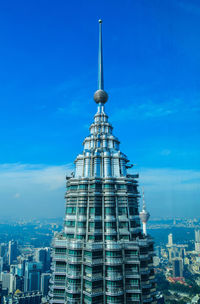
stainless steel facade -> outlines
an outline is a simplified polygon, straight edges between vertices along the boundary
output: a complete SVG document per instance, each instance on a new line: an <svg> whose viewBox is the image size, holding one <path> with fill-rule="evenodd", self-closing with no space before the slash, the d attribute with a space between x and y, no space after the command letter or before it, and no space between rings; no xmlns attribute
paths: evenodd
<svg viewBox="0 0 200 304"><path fill-rule="evenodd" d="M108 122L108 117L105 113L104 105L107 100L107 94L103 88L103 74L101 26L102 22L100 20L100 39L99 56L100 60L99 69L100 81L99 88L94 97L98 105L97 112L90 127L90 133L83 142L83 152L75 159L75 171L73 175L67 178L66 209L64 231L56 236L53 241L52 252L52 270L51 285L49 295L51 304L62 303L78 303L85 304L94 303L98 304L125 303L156 303L155 298L156 291L153 264L153 241L150 236L144 235L141 229L138 207L139 203L138 182L138 176L129 174L127 170L131 167L125 154L121 152L119 140L112 134L113 126Z"/></svg>

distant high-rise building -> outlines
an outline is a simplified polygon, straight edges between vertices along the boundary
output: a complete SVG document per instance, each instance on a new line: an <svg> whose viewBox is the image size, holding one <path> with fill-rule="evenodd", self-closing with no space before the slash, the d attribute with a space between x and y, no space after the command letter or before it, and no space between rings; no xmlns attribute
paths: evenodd
<svg viewBox="0 0 200 304"><path fill-rule="evenodd" d="M160 263L160 258L158 256L154 256L153 259L153 263L156 268Z"/></svg>
<svg viewBox="0 0 200 304"><path fill-rule="evenodd" d="M24 276L25 274L25 266L26 262L33 262L33 258L31 257L24 257L20 256L18 259L18 261L19 261L17 265L16 271L15 275L16 274L20 276Z"/></svg>
<svg viewBox="0 0 200 304"><path fill-rule="evenodd" d="M50 277L51 275L47 273L42 273L41 278L41 292L43 296L47 296L48 295L49 287L49 283Z"/></svg>
<svg viewBox="0 0 200 304"><path fill-rule="evenodd" d="M1 243L0 246L0 257L4 257L6 252L6 247L7 247L5 243Z"/></svg>
<svg viewBox="0 0 200 304"><path fill-rule="evenodd" d="M156 246L155 248L155 252L156 256L160 258L161 256L161 247L160 246Z"/></svg>
<svg viewBox="0 0 200 304"><path fill-rule="evenodd" d="M185 248L180 248L180 256L184 261L185 255Z"/></svg>
<svg viewBox="0 0 200 304"><path fill-rule="evenodd" d="M42 272L45 272L50 270L50 258L51 260L50 253L50 248L46 248L48 247L44 248L37 248L35 252L35 260L36 262L40 262L44 265L43 266Z"/></svg>
<svg viewBox="0 0 200 304"><path fill-rule="evenodd" d="M13 292L14 277L13 274L6 272L2 272L1 275L2 287L8 289L8 292L11 293Z"/></svg>
<svg viewBox="0 0 200 304"><path fill-rule="evenodd" d="M3 257L0 257L0 275L3 270Z"/></svg>
<svg viewBox="0 0 200 304"><path fill-rule="evenodd" d="M168 236L168 242L167 244L169 261L172 262L172 260L175 256L175 254L173 242L173 236L171 232Z"/></svg>
<svg viewBox="0 0 200 304"><path fill-rule="evenodd" d="M198 253L200 253L200 230L195 230L195 251Z"/></svg>
<svg viewBox="0 0 200 304"><path fill-rule="evenodd" d="M17 258L18 252L18 246L16 241L9 241L8 248L8 264L10 265L14 263L14 261L15 263Z"/></svg>
<svg viewBox="0 0 200 304"><path fill-rule="evenodd" d="M51 298L49 303L54 304L58 303L67 304L105 304L118 303L123 304L156 303L156 291L153 261L154 252L152 239L147 233L145 228L142 232L138 208L139 198L137 174L129 174L128 169L132 167L128 162L127 156L121 152L119 140L112 134L113 127L109 122L104 107L109 95L104 91L103 76L101 21L100 19L99 52L99 85L94 97L97 107L97 112L90 127L90 133L85 139L83 145L83 153L78 155L75 161L75 172L67 178L66 207L66 213L64 227L64 232L56 235L53 242L53 256L51 285L49 294Z"/></svg>
<svg viewBox="0 0 200 304"><path fill-rule="evenodd" d="M17 265L17 267L15 271L15 274L19 276L24 276L25 272L25 265L26 261L22 261L21 263Z"/></svg>
<svg viewBox="0 0 200 304"><path fill-rule="evenodd" d="M4 300L6 296L7 296L9 291L8 292L8 288L3 288L2 285L2 281L0 281L0 303L3 304L4 304Z"/></svg>
<svg viewBox="0 0 200 304"><path fill-rule="evenodd" d="M2 285L2 281L0 281L0 303L3 304L4 304L4 297L8 295L8 289L7 288L3 288Z"/></svg>
<svg viewBox="0 0 200 304"><path fill-rule="evenodd" d="M2 292L2 281L0 281L0 303L2 303L2 295L3 297Z"/></svg>
<svg viewBox="0 0 200 304"><path fill-rule="evenodd" d="M41 262L26 262L25 264L25 268L24 285L24 290L25 292L30 291L39 291L40 289L40 284L42 268L43 266Z"/></svg>
<svg viewBox="0 0 200 304"><path fill-rule="evenodd" d="M183 277L183 260L180 258L175 258L172 260L173 270L173 277Z"/></svg>
<svg viewBox="0 0 200 304"><path fill-rule="evenodd" d="M171 232L168 236L168 246L173 246L173 235Z"/></svg>
<svg viewBox="0 0 200 304"><path fill-rule="evenodd" d="M10 265L10 274L11 272L14 276L17 272L18 266L17 264L13 265Z"/></svg>
<svg viewBox="0 0 200 304"><path fill-rule="evenodd" d="M15 275L14 277L14 281L13 290L15 291L17 290L24 291L24 277L22 276Z"/></svg>

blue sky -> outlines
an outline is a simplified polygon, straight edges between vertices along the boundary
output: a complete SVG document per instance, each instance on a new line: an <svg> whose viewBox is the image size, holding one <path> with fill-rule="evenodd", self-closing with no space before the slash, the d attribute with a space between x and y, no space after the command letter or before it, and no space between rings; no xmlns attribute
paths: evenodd
<svg viewBox="0 0 200 304"><path fill-rule="evenodd" d="M196 0L172 0L108 1L65 1L13 1L8 0L0 3L0 106L0 134L1 139L0 158L0 200L2 204L2 215L27 216L31 213L35 216L47 215L46 210L48 206L48 216L62 216L64 211L64 174L72 169L72 164L77 154L81 152L83 139L88 133L88 128L96 111L93 94L97 87L98 18L103 18L103 39L105 88L109 94L106 110L114 127L114 133L122 141L121 148L136 165L135 170L140 173L142 183L145 187L147 203L152 214L157 216L163 213L168 215L195 216L199 210L200 182L200 142L199 138L200 126L200 74L200 3Z"/></svg>

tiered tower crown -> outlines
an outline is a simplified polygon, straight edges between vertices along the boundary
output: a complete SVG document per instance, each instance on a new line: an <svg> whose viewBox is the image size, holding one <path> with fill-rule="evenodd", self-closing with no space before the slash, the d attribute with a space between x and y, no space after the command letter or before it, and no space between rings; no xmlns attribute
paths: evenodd
<svg viewBox="0 0 200 304"><path fill-rule="evenodd" d="M99 49L98 76L98 90L95 92L94 97L95 100L98 105L98 109L96 114L94 117L94 121L90 127L90 135L86 137L83 143L84 149L83 154L78 155L77 159L75 161L76 166L75 175L76 178L94 177L115 177L126 176L127 172L127 163L129 162L125 154L122 153L119 148L119 140L112 133L113 127L108 121L108 117L104 111L104 105L108 98L107 94L104 90L103 63L102 40L102 20L99 20Z"/></svg>
<svg viewBox="0 0 200 304"><path fill-rule="evenodd" d="M104 107L102 104L98 104L98 110L94 118L94 122L90 125L90 135L86 137L83 143L84 148L82 154L78 155L75 161L76 168L75 173L75 178L96 177L115 177L126 176L127 172L127 166L128 160L125 154L120 151L119 146L120 143L117 137L112 134L113 127L108 121L108 117L104 111Z"/></svg>

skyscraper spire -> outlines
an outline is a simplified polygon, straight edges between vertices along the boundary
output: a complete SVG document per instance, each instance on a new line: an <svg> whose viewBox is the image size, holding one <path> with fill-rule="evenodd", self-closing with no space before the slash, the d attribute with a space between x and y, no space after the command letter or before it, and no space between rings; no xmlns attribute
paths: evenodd
<svg viewBox="0 0 200 304"><path fill-rule="evenodd" d="M98 63L98 89L100 90L104 90L104 86L103 71L103 58L102 41L102 21L100 18L99 23L99 46Z"/></svg>
<svg viewBox="0 0 200 304"><path fill-rule="evenodd" d="M144 188L142 186L142 192L143 206L143 210L146 210L146 206L144 196Z"/></svg>
<svg viewBox="0 0 200 304"><path fill-rule="evenodd" d="M100 18L99 23L99 46L98 63L98 90L95 92L94 97L95 102L99 104L105 104L108 99L108 95L104 90L104 85L103 68L103 57L102 40L102 21Z"/></svg>

